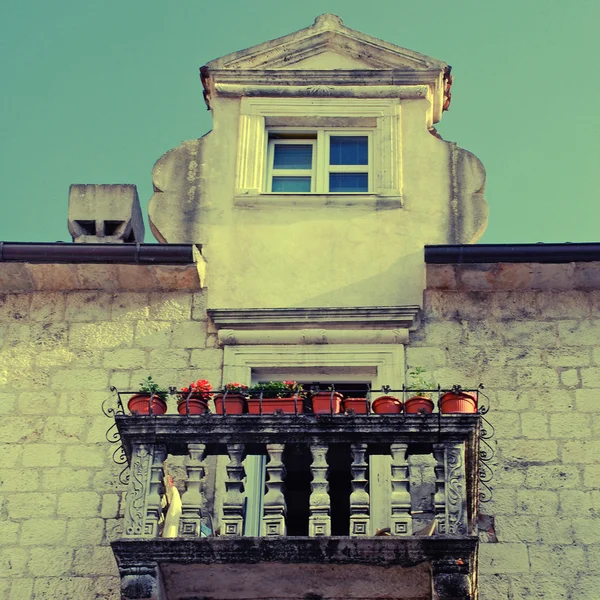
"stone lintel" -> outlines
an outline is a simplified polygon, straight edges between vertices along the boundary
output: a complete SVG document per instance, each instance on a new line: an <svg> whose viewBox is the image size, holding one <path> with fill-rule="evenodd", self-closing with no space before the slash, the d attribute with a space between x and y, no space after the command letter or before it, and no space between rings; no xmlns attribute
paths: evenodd
<svg viewBox="0 0 600 600"><path fill-rule="evenodd" d="M283 344L287 345L310 344L408 344L408 329L368 329L352 330L330 329L270 330L244 330L222 329L218 333L219 342L225 345L254 345Z"/></svg>
<svg viewBox="0 0 600 600"><path fill-rule="evenodd" d="M248 330L282 330L327 329L414 329L417 325L420 308L416 306L382 307L350 307L284 308L262 309L258 308L238 309L209 309L208 314L219 329Z"/></svg>

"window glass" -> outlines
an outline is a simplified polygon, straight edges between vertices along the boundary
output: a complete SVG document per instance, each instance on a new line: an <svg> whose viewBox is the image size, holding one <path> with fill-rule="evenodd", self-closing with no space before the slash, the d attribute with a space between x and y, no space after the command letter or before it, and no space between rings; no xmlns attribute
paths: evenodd
<svg viewBox="0 0 600 600"><path fill-rule="evenodd" d="M330 173L329 178L329 192L368 192L368 173Z"/></svg>
<svg viewBox="0 0 600 600"><path fill-rule="evenodd" d="M309 144L274 144L274 158L273 169L297 169L310 170L312 167L312 154L313 146Z"/></svg>
<svg viewBox="0 0 600 600"><path fill-rule="evenodd" d="M330 165L368 165L368 136L330 136Z"/></svg>
<svg viewBox="0 0 600 600"><path fill-rule="evenodd" d="M272 192L311 192L311 177L294 177L274 176L272 179Z"/></svg>

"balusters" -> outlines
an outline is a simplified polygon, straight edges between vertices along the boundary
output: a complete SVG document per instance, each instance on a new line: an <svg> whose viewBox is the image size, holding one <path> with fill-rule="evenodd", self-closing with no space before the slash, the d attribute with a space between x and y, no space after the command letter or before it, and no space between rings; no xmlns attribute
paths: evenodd
<svg viewBox="0 0 600 600"><path fill-rule="evenodd" d="M369 493L366 491L367 483L366 476L368 465L365 459L365 455L367 450L367 444L363 443L356 443L351 445L352 456L353 460L351 467L352 479L352 491L350 497L350 536L366 536L370 535Z"/></svg>
<svg viewBox="0 0 600 600"><path fill-rule="evenodd" d="M326 457L328 448L328 445L315 445L311 446L311 450L313 461L311 468L313 479L311 486L310 503L309 532L309 537L326 536L331 536L331 530L330 499L328 492L328 486L327 477L328 469Z"/></svg>
<svg viewBox="0 0 600 600"><path fill-rule="evenodd" d="M270 459L266 466L267 476L267 483L266 481L267 492L264 498L264 514L262 524L261 535L266 536L282 536L286 535L285 517L286 511L285 500L283 492L285 471L284 465L282 461L282 456L285 446L284 444L267 444L267 451Z"/></svg>
<svg viewBox="0 0 600 600"><path fill-rule="evenodd" d="M391 463L391 484L392 488L391 497L391 531L392 535L411 535L412 531L412 526L410 510L411 508L411 498L409 490L409 465L406 457L407 443L397 443L391 444L390 449L392 458Z"/></svg>
<svg viewBox="0 0 600 600"><path fill-rule="evenodd" d="M124 536L129 537L156 537L158 532L158 523L161 511L162 473L162 463L166 456L166 450L164 446L155 446L147 444L141 444L133 446L130 470L130 480L127 494L124 529Z"/></svg>
<svg viewBox="0 0 600 600"><path fill-rule="evenodd" d="M242 463L244 451L244 444L228 444L227 449L230 459L228 465L226 466L227 478L225 482L225 494L223 504L223 512L221 534L231 536L241 536L243 529L243 507L244 499L243 492L244 488L243 484L244 468Z"/></svg>
<svg viewBox="0 0 600 600"><path fill-rule="evenodd" d="M199 537L201 534L201 523L202 511L204 504L204 498L202 490L202 482L205 472L205 467L203 461L206 450L205 444L189 443L188 450L189 455L185 461L187 472L187 483L186 490L182 495L182 513L179 524L179 535Z"/></svg>
<svg viewBox="0 0 600 600"><path fill-rule="evenodd" d="M434 506L435 516L437 524L437 533L443 535L447 533L448 525L447 521L446 506L445 473L446 469L445 464L445 446L442 444L433 444L433 455L436 461L436 465L434 469L435 473L435 485Z"/></svg>

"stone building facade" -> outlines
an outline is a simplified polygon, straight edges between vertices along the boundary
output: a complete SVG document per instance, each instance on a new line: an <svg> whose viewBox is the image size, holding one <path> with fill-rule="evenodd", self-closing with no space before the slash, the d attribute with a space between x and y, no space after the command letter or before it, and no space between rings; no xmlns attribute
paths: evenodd
<svg viewBox="0 0 600 600"><path fill-rule="evenodd" d="M600 575L595 559L600 549L600 421L596 400L600 379L600 247L593 245L470 246L485 225L484 174L476 158L431 134L449 94L446 65L346 29L335 16L325 15L306 30L208 64L202 75L215 116L215 130L202 141L188 142L159 160L153 173L157 190L150 207L151 226L162 246L100 244L105 228L86 225L107 216L79 215L71 230L86 237L82 244L4 244L0 250L0 596L10 600L91 599L144 598L265 598L257 578L273 570L278 580L296 582L291 588L274 585L271 596L291 598L382 597L457 599L512 600L535 598L597 600ZM493 498L478 505L471 530L455 539L480 540L472 556L458 554L446 580L436 580L436 553L448 540L437 533L413 548L409 539L372 537L390 509L372 507L368 542L426 558L419 561L339 561L326 565L338 582L323 588L323 566L265 559L263 564L199 559L203 547L232 554L241 542L237 536L166 541L174 548L185 541L189 566L176 561L158 574L150 569L157 546L139 544L134 552L147 551L147 571L118 569L114 554L123 559L125 492L106 432L112 423L100 410L112 387L133 391L149 373L161 383L181 386L202 376L216 388L238 376L282 374L352 379L353 370L377 385L403 386L407 372L419 365L442 387L485 385L493 428ZM277 195L272 206L260 180L269 159L257 154L246 162L239 127L258 127L257 114L271 131L348 128L355 132L393 130L395 105L385 70L396 72L397 123L403 142L402 169L360 195ZM120 215L105 234L141 241L139 219ZM286 115L283 107L300 99L301 107L314 106L312 127L296 109ZM385 225L396 245L390 256L374 234ZM320 249L307 249L306 231L325 233ZM356 106L383 99L370 114L353 113ZM225 475L226 463L209 458L206 468ZM314 95L314 86L335 87L335 77L344 89ZM303 69L289 69L282 56L294 56ZM279 550L305 547L282 537ZM343 83L349 70L362 84ZM260 68L279 72L266 82ZM252 160L263 160L263 171L252 171ZM275 240L272 251L262 242L268 234ZM251 99L266 98L266 113ZM374 470L369 487L373 496L377 487ZM119 189L119 195L133 198L133 190ZM349 536L347 551L361 544ZM429 210L436 218L422 224ZM375 164L387 164L384 152ZM419 234L407 242L408 230ZM479 472L471 465L470 480Z"/></svg>

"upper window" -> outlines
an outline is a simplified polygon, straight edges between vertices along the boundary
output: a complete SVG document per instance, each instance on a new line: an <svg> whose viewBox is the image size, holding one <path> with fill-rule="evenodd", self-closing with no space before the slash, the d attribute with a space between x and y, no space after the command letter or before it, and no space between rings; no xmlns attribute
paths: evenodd
<svg viewBox="0 0 600 600"><path fill-rule="evenodd" d="M295 194L302 193L370 193L372 186L372 151L371 132L360 131L318 130L297 132L283 131L269 131L267 180L266 185L266 192Z"/></svg>

